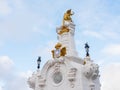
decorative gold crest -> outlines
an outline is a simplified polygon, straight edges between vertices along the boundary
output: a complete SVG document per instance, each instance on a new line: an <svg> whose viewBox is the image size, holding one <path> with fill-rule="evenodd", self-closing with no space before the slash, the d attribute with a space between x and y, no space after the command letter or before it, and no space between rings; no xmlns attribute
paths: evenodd
<svg viewBox="0 0 120 90"><path fill-rule="evenodd" d="M52 57L54 58L58 58L62 56L65 56L66 54L66 47L62 47L62 44L58 43L55 45L55 50L50 51L52 52Z"/></svg>

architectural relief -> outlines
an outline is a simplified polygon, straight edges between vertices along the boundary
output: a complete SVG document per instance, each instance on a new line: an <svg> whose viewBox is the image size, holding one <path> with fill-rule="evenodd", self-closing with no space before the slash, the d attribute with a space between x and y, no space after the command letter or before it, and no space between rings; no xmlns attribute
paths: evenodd
<svg viewBox="0 0 120 90"><path fill-rule="evenodd" d="M90 78L94 80L95 79L99 76L99 66L91 61L86 61L86 64L84 66L84 73L86 77L90 79Z"/></svg>
<svg viewBox="0 0 120 90"><path fill-rule="evenodd" d="M68 72L68 79L70 82L71 87L73 88L75 84L74 84L76 77L76 73L77 69L75 68L71 68Z"/></svg>
<svg viewBox="0 0 120 90"><path fill-rule="evenodd" d="M39 79L38 77L38 82L40 87L44 87L45 85L46 79L42 77L40 77Z"/></svg>
<svg viewBox="0 0 120 90"><path fill-rule="evenodd" d="M31 77L28 78L28 83L30 87L30 88L35 89L35 87L36 75L34 72Z"/></svg>

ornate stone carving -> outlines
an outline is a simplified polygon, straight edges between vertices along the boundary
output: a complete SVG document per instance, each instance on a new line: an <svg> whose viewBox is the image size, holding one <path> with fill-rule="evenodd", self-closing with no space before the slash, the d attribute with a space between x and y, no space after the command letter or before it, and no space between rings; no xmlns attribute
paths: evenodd
<svg viewBox="0 0 120 90"><path fill-rule="evenodd" d="M84 73L85 77L89 80L89 87L92 89L90 90L95 90L95 85L94 80L98 79L99 75L99 68L98 64L92 63L94 62L89 59L91 58L86 57L88 58L85 58L86 65L85 63L84 68Z"/></svg>
<svg viewBox="0 0 120 90"><path fill-rule="evenodd" d="M60 63L55 63L54 68L54 72L59 72L60 70Z"/></svg>
<svg viewBox="0 0 120 90"><path fill-rule="evenodd" d="M27 82L28 82L30 88L35 89L36 76L36 74L34 72L31 77L29 77Z"/></svg>
<svg viewBox="0 0 120 90"><path fill-rule="evenodd" d="M46 79L42 77L40 77L38 81L40 87L44 87L45 85Z"/></svg>
<svg viewBox="0 0 120 90"><path fill-rule="evenodd" d="M99 76L99 68L98 64L93 63L92 61L86 61L86 64L84 66L84 73L87 78L90 79L94 80L95 79Z"/></svg>
<svg viewBox="0 0 120 90"><path fill-rule="evenodd" d="M64 63L65 59L64 61L64 57L59 57L61 58L56 58L53 60L49 60L47 64L49 67L54 66L54 64L59 63Z"/></svg>
<svg viewBox="0 0 120 90"><path fill-rule="evenodd" d="M72 89L74 87L74 83L76 75L76 73L77 69L75 68L71 68L68 73L68 80L70 81Z"/></svg>

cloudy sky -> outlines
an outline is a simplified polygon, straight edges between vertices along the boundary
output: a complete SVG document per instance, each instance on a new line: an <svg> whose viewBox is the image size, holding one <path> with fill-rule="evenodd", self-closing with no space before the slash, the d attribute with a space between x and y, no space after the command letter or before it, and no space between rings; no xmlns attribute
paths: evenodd
<svg viewBox="0 0 120 90"><path fill-rule="evenodd" d="M41 68L47 60L51 59L51 49L53 49L55 43L57 42L56 27L59 27L62 23L62 19L64 12L68 9L72 9L75 13L73 17L72 16L73 20L76 25L76 29L75 36L76 47L80 57L83 58L85 57L84 42L88 42L90 46L90 55L94 62L98 63L100 67L100 71L101 77L100 77L102 88L101 86L101 90L120 90L120 61L120 0L0 0L0 90L17 90L30 90L27 85L26 81L33 71L36 71L36 61L39 55L42 57Z"/></svg>

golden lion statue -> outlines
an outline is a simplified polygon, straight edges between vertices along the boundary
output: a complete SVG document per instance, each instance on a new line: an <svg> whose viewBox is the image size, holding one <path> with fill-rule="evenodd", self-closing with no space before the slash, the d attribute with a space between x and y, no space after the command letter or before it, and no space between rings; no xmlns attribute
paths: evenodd
<svg viewBox="0 0 120 90"><path fill-rule="evenodd" d="M69 11L68 9L64 15L63 20L63 26L64 24L65 21L72 22L72 18L71 17L74 13L73 14L70 8Z"/></svg>

